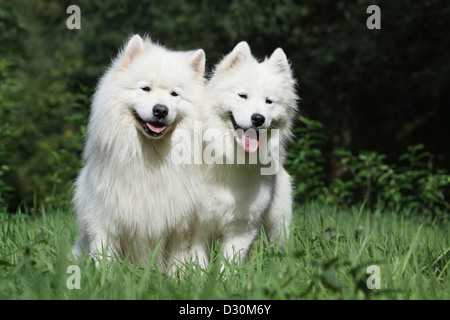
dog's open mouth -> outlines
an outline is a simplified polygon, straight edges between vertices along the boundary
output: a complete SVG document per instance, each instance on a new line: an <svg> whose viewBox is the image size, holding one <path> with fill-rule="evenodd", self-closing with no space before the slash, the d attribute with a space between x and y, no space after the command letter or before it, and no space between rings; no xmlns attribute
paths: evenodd
<svg viewBox="0 0 450 320"><path fill-rule="evenodd" d="M259 146L259 133L258 129L253 128L249 128L245 129L239 126L236 121L234 117L232 112L230 112L230 119L233 126L237 135L241 138L241 143L245 151L251 153L256 152Z"/></svg>
<svg viewBox="0 0 450 320"><path fill-rule="evenodd" d="M157 137L162 136L165 132L166 127L167 129L167 124L164 123L160 121L146 121L142 119L139 115L136 110L133 110L132 112L134 116L137 121L142 127L145 133L150 136L153 137Z"/></svg>

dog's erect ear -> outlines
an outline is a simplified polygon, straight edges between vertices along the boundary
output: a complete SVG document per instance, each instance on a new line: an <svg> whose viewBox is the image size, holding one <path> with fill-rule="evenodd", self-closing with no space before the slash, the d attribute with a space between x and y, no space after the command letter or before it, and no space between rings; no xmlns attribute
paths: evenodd
<svg viewBox="0 0 450 320"><path fill-rule="evenodd" d="M270 62L277 68L280 73L287 73L291 74L291 72L290 65L284 52L281 48L277 48L273 53L269 59Z"/></svg>
<svg viewBox="0 0 450 320"><path fill-rule="evenodd" d="M136 34L136 35L132 36L128 42L125 48L122 59L122 65L125 66L127 65L137 56L144 50L144 44L143 40L140 36Z"/></svg>
<svg viewBox="0 0 450 320"><path fill-rule="evenodd" d="M204 50L200 49L199 49L194 52L194 54L193 52L189 58L189 63L192 68L195 72L197 76L196 77L197 80L203 80L205 69L206 58Z"/></svg>
<svg viewBox="0 0 450 320"><path fill-rule="evenodd" d="M225 71L231 69L235 66L249 59L251 59L251 51L249 46L247 42L243 41L239 43L238 43L232 51L232 52L227 55L219 64L216 69L216 71L220 71L218 72Z"/></svg>

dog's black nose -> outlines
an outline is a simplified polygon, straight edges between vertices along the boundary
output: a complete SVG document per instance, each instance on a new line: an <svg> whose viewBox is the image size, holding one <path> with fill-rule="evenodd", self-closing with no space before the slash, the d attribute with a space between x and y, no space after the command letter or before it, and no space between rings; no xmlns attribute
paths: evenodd
<svg viewBox="0 0 450 320"><path fill-rule="evenodd" d="M153 108L153 114L159 119L161 119L167 116L169 112L169 110L166 105L156 104Z"/></svg>
<svg viewBox="0 0 450 320"><path fill-rule="evenodd" d="M251 120L252 122L255 127L259 127L263 125L265 121L265 117L262 115L258 113L256 113L251 116Z"/></svg>

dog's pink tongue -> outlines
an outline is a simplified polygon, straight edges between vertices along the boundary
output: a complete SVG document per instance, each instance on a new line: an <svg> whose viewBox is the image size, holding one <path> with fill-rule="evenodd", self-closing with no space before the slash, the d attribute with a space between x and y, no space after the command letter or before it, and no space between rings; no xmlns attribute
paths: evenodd
<svg viewBox="0 0 450 320"><path fill-rule="evenodd" d="M152 131L156 133L159 133L163 131L167 126L157 127L156 127L151 124L147 122L146 124L148 128Z"/></svg>
<svg viewBox="0 0 450 320"><path fill-rule="evenodd" d="M251 153L255 152L258 149L259 145L259 141L244 134L242 136L242 140L245 151Z"/></svg>

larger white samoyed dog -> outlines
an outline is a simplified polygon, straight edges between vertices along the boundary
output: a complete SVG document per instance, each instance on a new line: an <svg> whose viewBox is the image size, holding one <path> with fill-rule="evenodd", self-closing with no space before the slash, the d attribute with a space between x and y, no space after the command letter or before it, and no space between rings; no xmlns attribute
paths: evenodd
<svg viewBox="0 0 450 320"><path fill-rule="evenodd" d="M167 269L176 260L184 260L189 253L189 239L193 214L196 210L199 175L198 166L187 164L175 164L170 157L173 144L171 137L181 130L188 133L193 131L194 122L198 117L198 107L202 101L204 85L205 54L203 50L184 52L175 52L153 43L149 39L134 35L119 54L100 81L93 100L83 157L84 166L76 181L73 201L81 234L72 252L78 256L84 251L94 256L127 257L134 262L146 262L157 248L157 260L160 266Z"/></svg>
<svg viewBox="0 0 450 320"><path fill-rule="evenodd" d="M211 239L215 237L221 238L221 245L224 256L229 259L243 260L263 224L270 241L277 242L283 247L289 235L289 228L292 212L291 179L283 167L285 148L292 135L292 128L297 106L295 83L288 60L282 49L276 49L271 56L261 63L252 56L249 45L245 42L241 42L216 66L213 74L205 89L206 96L202 111L203 119L205 147L203 154L208 164L208 156L215 161L204 167L205 181L202 203L203 207L198 217L193 245L193 254L204 268L209 263ZM272 170L265 170L268 163ZM251 157L256 155L251 163Z"/></svg>

